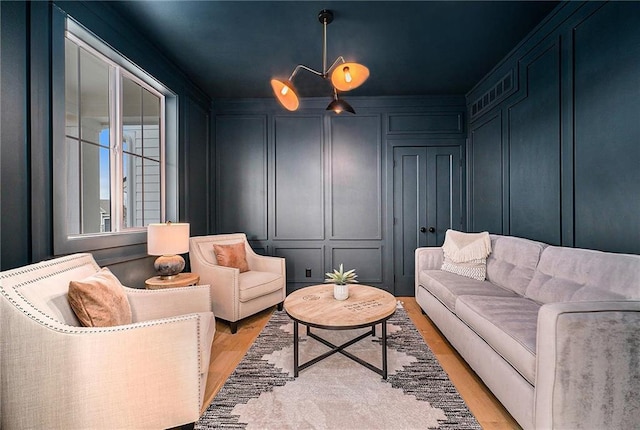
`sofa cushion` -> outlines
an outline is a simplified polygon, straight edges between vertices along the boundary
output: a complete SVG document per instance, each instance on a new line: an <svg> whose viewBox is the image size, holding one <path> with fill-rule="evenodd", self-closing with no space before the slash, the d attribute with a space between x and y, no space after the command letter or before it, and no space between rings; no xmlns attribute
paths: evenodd
<svg viewBox="0 0 640 430"><path fill-rule="evenodd" d="M448 272L439 270L426 270L419 273L419 283L446 306L450 311L455 312L455 304L458 296L471 294L476 295L484 295L496 297L504 297L517 296L513 292L495 285L487 281L480 281Z"/></svg>
<svg viewBox="0 0 640 430"><path fill-rule="evenodd" d="M456 303L456 314L463 321L508 362L530 383L534 385L535 379L537 316L541 305L524 297L494 297L471 295L464 295L459 297Z"/></svg>
<svg viewBox="0 0 640 430"><path fill-rule="evenodd" d="M277 273L256 271L251 270L240 274L239 277L239 302L246 302L282 289L282 275Z"/></svg>
<svg viewBox="0 0 640 430"><path fill-rule="evenodd" d="M132 320L131 309L123 286L107 267L84 279L69 281L68 301L83 326L90 327L105 327L130 324Z"/></svg>
<svg viewBox="0 0 640 430"><path fill-rule="evenodd" d="M241 273L245 272L249 270L248 264L246 258L246 253L245 246L243 242L231 244L213 244L213 246L217 262L221 266L235 268L239 269Z"/></svg>
<svg viewBox="0 0 640 430"><path fill-rule="evenodd" d="M487 261L487 280L504 288L512 290L520 295L524 295L526 289L533 276L541 254L547 245L542 243L515 237L491 235L492 247L492 252Z"/></svg>
<svg viewBox="0 0 640 430"><path fill-rule="evenodd" d="M526 296L541 303L595 300L640 299L640 256L634 255L607 253L592 250L550 246L544 250L534 276L525 293Z"/></svg>

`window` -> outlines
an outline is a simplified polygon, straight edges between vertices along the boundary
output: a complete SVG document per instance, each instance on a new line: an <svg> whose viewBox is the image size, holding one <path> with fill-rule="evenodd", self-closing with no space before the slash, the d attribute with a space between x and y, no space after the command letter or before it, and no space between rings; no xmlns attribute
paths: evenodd
<svg viewBox="0 0 640 430"><path fill-rule="evenodd" d="M174 218L177 211L176 191L177 165L177 98L171 91L68 16L65 20L64 44L53 48L54 92L63 84L64 104L58 106L65 115L57 114L54 101L54 253L76 252L146 242L146 225ZM56 132L57 122L65 125Z"/></svg>
<svg viewBox="0 0 640 430"><path fill-rule="evenodd" d="M65 42L65 142L69 156L67 170L70 195L75 197L68 201L67 214L67 233L74 234L116 232L143 227L151 222L158 222L162 219L163 195L162 191L164 136L164 96L131 74L123 67L109 60L73 34L68 32Z"/></svg>

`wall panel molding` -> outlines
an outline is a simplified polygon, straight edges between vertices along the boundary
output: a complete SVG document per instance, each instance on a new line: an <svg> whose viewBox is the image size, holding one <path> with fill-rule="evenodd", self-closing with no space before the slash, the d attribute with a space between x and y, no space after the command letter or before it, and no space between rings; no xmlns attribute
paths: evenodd
<svg viewBox="0 0 640 430"><path fill-rule="evenodd" d="M362 280L370 284L393 292L395 287L393 251L393 146L455 147L464 156L465 117L464 98L460 96L435 97L349 98L358 115L337 115L326 111L326 99L307 99L299 111L288 113L272 100L217 100L212 103L216 139L236 133L239 140L251 128L239 118L266 118L266 135L254 140L267 140L267 152L265 156L268 173L260 176L267 183L253 183L253 187L264 187L267 191L267 211L263 212L262 196L256 193L247 196L241 208L234 201L226 202L217 197L214 212L235 211L236 230L251 230L243 212L253 211L264 216L268 231L267 237L251 241L269 254L287 258L288 291L323 282L324 274L342 263L356 267ZM388 134L389 115L411 121L424 118L445 123L428 125L435 133L424 133L427 128L414 124L413 132ZM221 132L218 118L236 118L234 125L245 131ZM220 186L219 182L241 177L228 167L224 173L216 172L216 193ZM216 142L216 154L221 150L218 146L234 148L234 157L243 157L244 150L231 146L229 142ZM216 168L226 164L216 155ZM311 269L311 277L306 277L306 269ZM239 190L246 184L236 184ZM318 218L323 229L318 229Z"/></svg>
<svg viewBox="0 0 640 430"><path fill-rule="evenodd" d="M336 240L369 240L382 238L382 177L380 119L380 115L361 115L354 117L331 117L329 154L330 190L329 188L330 238Z"/></svg>
<svg viewBox="0 0 640 430"><path fill-rule="evenodd" d="M469 221L472 228L490 227L495 215L490 213L498 204L503 207L503 232L555 244L627 253L640 253L640 186L640 151L637 143L640 132L640 87L636 84L640 71L640 28L635 19L640 13L640 2L566 2L560 4L549 17L528 36L467 94L468 107L501 78L507 69L517 67L520 85L518 91L475 119L469 129ZM503 174L502 199L498 200L499 188L478 190L497 167ZM501 148L497 148L499 129L487 133L496 120L496 115L504 115L501 130ZM497 166L497 155L491 160L483 153L501 151L502 159Z"/></svg>
<svg viewBox="0 0 640 430"><path fill-rule="evenodd" d="M408 134L450 134L463 133L464 112L430 112L426 113L393 113L388 115L387 120L387 135Z"/></svg>
<svg viewBox="0 0 640 430"><path fill-rule="evenodd" d="M321 244L315 245L307 245L293 246L289 244L276 244L273 251L275 256L283 257L286 259L287 283L306 284L319 284L324 282L324 275L327 270L324 257L325 251L325 246ZM310 271L311 277L306 277L307 270Z"/></svg>
<svg viewBox="0 0 640 430"><path fill-rule="evenodd" d="M485 117L481 123L472 125L470 132L470 136L468 152L469 165L468 180L469 199L468 206L469 216L468 225L471 231L487 231L498 234L505 234L503 219L504 167L503 152L503 129L502 112L498 111L493 116Z"/></svg>
<svg viewBox="0 0 640 430"><path fill-rule="evenodd" d="M324 153L322 115L302 116L278 116L274 117L273 162L273 240L324 240L324 173L323 169Z"/></svg>
<svg viewBox="0 0 640 430"><path fill-rule="evenodd" d="M362 283L383 283L383 271L382 250L380 246L372 246L330 245L328 249L330 255L329 260L329 264L331 268L338 268L340 264L343 264L345 270L355 269L358 276L358 280Z"/></svg>
<svg viewBox="0 0 640 430"><path fill-rule="evenodd" d="M249 240L268 240L267 219L267 115L218 115L216 119L215 131L216 139L215 155L216 165L216 232L222 233L245 232Z"/></svg>

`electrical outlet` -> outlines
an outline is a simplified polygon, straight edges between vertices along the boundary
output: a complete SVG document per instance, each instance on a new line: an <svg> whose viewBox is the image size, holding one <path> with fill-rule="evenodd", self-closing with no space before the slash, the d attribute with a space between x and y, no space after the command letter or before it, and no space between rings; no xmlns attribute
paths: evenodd
<svg viewBox="0 0 640 430"><path fill-rule="evenodd" d="M305 271L305 277L310 278L311 276L311 269L309 268L308 267Z"/></svg>

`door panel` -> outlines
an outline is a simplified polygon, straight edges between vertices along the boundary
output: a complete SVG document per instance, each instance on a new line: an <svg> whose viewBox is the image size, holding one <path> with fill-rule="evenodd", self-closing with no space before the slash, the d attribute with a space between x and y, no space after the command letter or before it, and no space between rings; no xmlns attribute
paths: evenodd
<svg viewBox="0 0 640 430"><path fill-rule="evenodd" d="M447 228L461 229L461 190L460 147L395 147L394 153L394 295L399 296L411 296L415 294L414 254L417 247L430 246L442 246Z"/></svg>
<svg viewBox="0 0 640 430"><path fill-rule="evenodd" d="M420 227L425 225L427 196L426 181L426 168L427 148L397 147L394 151L394 217L393 221L394 241L394 295L413 295L412 289L414 276L414 264L413 260L414 250L420 246L426 246L426 236L420 232Z"/></svg>
<svg viewBox="0 0 640 430"><path fill-rule="evenodd" d="M451 228L460 230L461 226L461 193L460 150L456 147L436 147L427 149L427 219L426 246L441 246L444 241L446 230ZM431 232L432 226L436 230Z"/></svg>

